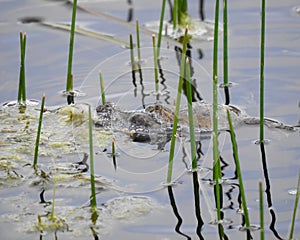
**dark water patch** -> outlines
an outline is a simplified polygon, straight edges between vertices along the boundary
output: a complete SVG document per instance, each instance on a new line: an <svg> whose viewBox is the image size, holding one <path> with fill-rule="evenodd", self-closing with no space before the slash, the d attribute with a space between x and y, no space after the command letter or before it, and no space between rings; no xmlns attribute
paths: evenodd
<svg viewBox="0 0 300 240"><path fill-rule="evenodd" d="M23 17L18 19L18 22L22 24L38 23L43 22L44 20L44 18L43 17L35 16L26 16L28 17Z"/></svg>

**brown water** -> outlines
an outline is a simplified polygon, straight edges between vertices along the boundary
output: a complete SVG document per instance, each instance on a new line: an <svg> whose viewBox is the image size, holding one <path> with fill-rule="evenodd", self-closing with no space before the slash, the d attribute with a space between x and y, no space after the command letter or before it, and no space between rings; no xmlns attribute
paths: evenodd
<svg viewBox="0 0 300 240"><path fill-rule="evenodd" d="M203 154L199 161L198 181L193 181L193 174L189 173L189 142L185 138L177 142L174 164L173 177L177 184L171 189L164 186L166 180L169 142L161 152L156 145L133 143L126 134L98 131L94 130L96 186L99 217L94 228L100 239L218 239L218 227L212 223L216 218L213 189L209 183L212 176L212 145L209 138L201 140ZM32 161L38 114L37 107L32 107L25 119L7 109L1 110L1 195L0 216L1 239L95 239L90 228L92 224L89 203L90 190L89 173L77 174L70 165L81 160L84 152L88 152L86 125L78 126L68 122L68 111L61 114L45 113L41 150L40 167L49 175L50 181L37 177L31 168L23 166ZM25 24L19 22L25 17L42 17L45 22L69 23L72 8L61 1L1 1L0 30L1 91L0 103L16 99L19 68L19 31L25 31L28 37L26 59L27 96L38 100L45 92L47 107L65 104L65 98L59 94L65 87L69 37L68 32L43 26L37 23ZM296 189L299 166L299 133L266 128L266 136L271 142L265 146L266 160L262 158L260 147L253 143L258 137L259 131L258 126L240 126L236 131L242 171L251 223L254 227L259 225L258 180L262 181L265 190L269 183L270 188L264 195L266 239L284 239L288 237L295 197L291 191ZM151 34L142 33L143 86L137 73L136 91L132 82L129 62L130 58L129 51L114 43L76 34L73 67L75 87L87 95L78 98L75 102L90 103L94 109L100 101L98 75L101 69L105 82L107 99L128 110L140 109L155 102L154 86L153 59L151 44ZM265 101L265 115L290 125L299 125L299 75L300 41L298 1L268 1L266 18ZM230 90L231 103L242 108L251 116L257 116L259 107L259 71L260 1L232 1L228 4L229 28L229 76L234 85ZM81 11L77 13L78 26L102 33L112 34L115 38L128 42L128 33L135 33L134 19L138 18L141 25L159 20L160 1L136 1L129 5L126 1L91 1L78 4L118 17L122 22ZM229 135L224 132L219 137L223 176L223 205L225 234L231 239L246 239L246 232L239 229L243 223L241 214L237 213L239 206L239 190ZM207 102L211 102L212 41L195 40L191 42L194 74L200 94ZM177 92L178 67L173 42L165 38L161 52L161 61L165 82L159 86L161 93L160 100L165 104L173 104ZM40 203L40 192L45 188L45 201L52 200L53 179L57 179L55 202L55 214L61 219L62 227L56 232L50 229L44 229L43 234L35 228L40 214L45 222L52 207ZM115 138L118 155L116 172L109 155L111 138ZM213 20L214 3L206 1L205 6L205 17L207 21ZM199 18L197 1L189 1L189 8L192 18ZM295 224L294 239L300 239L299 216ZM133 12L132 26L125 24L131 8ZM259 231L250 232L254 239L259 239ZM223 89L219 90L220 101L224 102ZM170 18L168 5L165 20ZM219 75L222 82L222 68Z"/></svg>

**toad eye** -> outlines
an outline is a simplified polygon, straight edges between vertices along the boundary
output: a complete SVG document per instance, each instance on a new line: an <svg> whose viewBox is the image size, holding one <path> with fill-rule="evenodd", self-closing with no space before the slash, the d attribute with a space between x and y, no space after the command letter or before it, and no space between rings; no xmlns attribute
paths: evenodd
<svg viewBox="0 0 300 240"><path fill-rule="evenodd" d="M155 108L156 111L160 110L162 108L158 105L156 105Z"/></svg>

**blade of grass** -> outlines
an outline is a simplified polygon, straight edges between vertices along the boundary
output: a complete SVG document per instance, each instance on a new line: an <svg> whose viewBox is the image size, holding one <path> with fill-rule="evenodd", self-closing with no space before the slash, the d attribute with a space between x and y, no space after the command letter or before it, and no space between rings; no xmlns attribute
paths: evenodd
<svg viewBox="0 0 300 240"><path fill-rule="evenodd" d="M49 218L51 221L55 221L56 217L55 216L55 204L56 190L56 186L57 178L58 177L54 176L53 181L53 188L52 197L51 208L51 212Z"/></svg>
<svg viewBox="0 0 300 240"><path fill-rule="evenodd" d="M75 27L75 33L76 33L91 37L98 39L105 40L110 42L115 43L123 47L128 48L130 47L128 43L119 39L117 39L114 37L110 35L100 33L92 31L87 30L79 27ZM67 25L58 23L46 22L42 22L41 25L52 28L69 31L71 30L71 27Z"/></svg>
<svg viewBox="0 0 300 240"><path fill-rule="evenodd" d="M72 72L73 53L74 41L75 26L76 18L77 0L74 0L73 3L72 16L70 34L69 52L68 61L68 67L67 76L66 91L67 93L73 91L70 80Z"/></svg>
<svg viewBox="0 0 300 240"><path fill-rule="evenodd" d="M101 71L99 75L100 79L100 86L101 92L102 104L104 105L106 102L105 94L104 83L102 76L102 75Z"/></svg>
<svg viewBox="0 0 300 240"><path fill-rule="evenodd" d="M166 0L163 0L162 3L161 11L160 20L159 29L157 43L157 56L159 59L160 53L161 42L162 36L162 31L164 18L164 14L165 10Z"/></svg>
<svg viewBox="0 0 300 240"><path fill-rule="evenodd" d="M217 217L219 222L221 219L221 211L220 207L221 205L220 201L221 201L220 191L219 180L221 177L220 159L219 155L218 142L218 33L219 11L219 0L216 0L215 8L215 12L214 35L213 58L213 164L214 162L213 169L213 179L216 185L215 184L216 189Z"/></svg>
<svg viewBox="0 0 300 240"><path fill-rule="evenodd" d="M228 86L228 37L227 12L227 0L223 0L223 65L224 63L223 70L224 77L223 81L224 87L227 86Z"/></svg>
<svg viewBox="0 0 300 240"><path fill-rule="evenodd" d="M190 141L191 149L192 165L192 169L194 172L197 168L197 154L195 137L194 124L193 116L192 97L192 89L190 80L190 63L188 57L186 60L186 77L185 75L187 92L188 106L188 115L189 121Z"/></svg>
<svg viewBox="0 0 300 240"><path fill-rule="evenodd" d="M35 170L36 168L36 167L38 159L38 154L39 146L41 131L42 122L44 109L45 98L45 94L44 96L43 94L42 99L40 113L38 125L38 129L37 134L35 146L34 159L33 166Z"/></svg>
<svg viewBox="0 0 300 240"><path fill-rule="evenodd" d="M19 80L18 99L18 103L21 104L26 104L26 92L25 75L25 63L26 37L27 39L26 34L25 32L23 36L23 34L24 33L20 32L20 67Z"/></svg>
<svg viewBox="0 0 300 240"><path fill-rule="evenodd" d="M300 192L300 172L299 170L298 181L296 193L296 196L295 201L293 213L291 226L289 238L289 240L292 240L293 239L294 227L296 218L296 214L299 200Z"/></svg>
<svg viewBox="0 0 300 240"><path fill-rule="evenodd" d="M261 42L260 47L261 45L260 54L260 142L264 141L264 58L265 38L265 0L262 0L261 11Z"/></svg>
<svg viewBox="0 0 300 240"><path fill-rule="evenodd" d="M91 107L89 104L89 139L90 157L90 172L91 190L91 207L94 212L97 208L96 195L95 185L94 170L94 160L93 141L93 134L92 130L93 124L91 113Z"/></svg>
<svg viewBox="0 0 300 240"><path fill-rule="evenodd" d="M173 5L173 29L175 30L177 28L178 12L178 0L174 0Z"/></svg>
<svg viewBox="0 0 300 240"><path fill-rule="evenodd" d="M152 36L153 49L154 63L155 82L155 89L157 96L159 91L159 87L158 83L159 85L158 74L158 61L157 56L156 41L154 33Z"/></svg>
<svg viewBox="0 0 300 240"><path fill-rule="evenodd" d="M139 65L141 61L140 45L140 41L139 28L139 23L137 19L136 21L136 29L137 45L138 61Z"/></svg>
<svg viewBox="0 0 300 240"><path fill-rule="evenodd" d="M167 183L170 184L172 179L172 172L174 156L175 146L176 137L178 121L178 117L180 108L181 96L182 90L183 80L185 65L186 52L187 48L187 44L189 40L188 33L188 27L186 27L183 42L183 46L181 59L181 63L179 80L177 94L175 111L174 118L170 148L169 159L168 166Z"/></svg>
<svg viewBox="0 0 300 240"><path fill-rule="evenodd" d="M264 213L263 200L263 196L262 183L260 180L259 185L259 196L260 212L260 240L264 240Z"/></svg>
<svg viewBox="0 0 300 240"><path fill-rule="evenodd" d="M237 145L234 131L232 123L231 115L230 114L229 109L226 109L227 113L227 117L229 125L231 140L232 144L233 154L236 166L237 175L241 194L242 202L243 209L245 220L247 230L251 231L250 230L250 223L247 205L245 193L242 176L239 158L238 153L238 149Z"/></svg>

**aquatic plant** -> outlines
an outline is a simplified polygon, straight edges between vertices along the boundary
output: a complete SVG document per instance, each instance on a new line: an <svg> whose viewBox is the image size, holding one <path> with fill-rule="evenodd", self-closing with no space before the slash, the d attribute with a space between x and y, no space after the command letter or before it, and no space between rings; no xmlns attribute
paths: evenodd
<svg viewBox="0 0 300 240"><path fill-rule="evenodd" d="M187 48L187 44L189 40L188 33L188 26L186 26L185 31L183 42L182 54L181 59L180 74L179 78L177 94L175 111L173 124L171 141L170 148L169 159L168 166L167 183L170 184L172 179L172 174L174 155L175 147L176 135L177 131L178 119L180 107L182 89L183 81L185 66L186 52Z"/></svg>
<svg viewBox="0 0 300 240"><path fill-rule="evenodd" d="M259 201L260 217L260 239L263 240L264 240L264 211L263 200L263 196L262 183L260 180L259 185Z"/></svg>
<svg viewBox="0 0 300 240"><path fill-rule="evenodd" d="M220 183L219 183L221 176L220 158L219 154L218 143L218 32L219 10L219 0L216 0L215 7L215 17L214 32L213 55L213 180L215 184L216 199L217 217L219 223L221 220L221 194Z"/></svg>
<svg viewBox="0 0 300 240"><path fill-rule="evenodd" d="M105 34L98 32L93 31L78 27L75 27L74 32L80 34L90 37L107 41L120 45L122 47L128 48L130 47L128 43L122 40L118 39L113 36ZM45 22L40 23L44 26L48 27L62 30L71 31L71 26L64 24L61 23Z"/></svg>
<svg viewBox="0 0 300 240"><path fill-rule="evenodd" d="M25 63L26 37L27 39L26 34L25 32L23 36L23 34L24 33L20 32L20 66L19 79L18 98L18 103L21 104L26 105L26 89L25 72Z"/></svg>
<svg viewBox="0 0 300 240"><path fill-rule="evenodd" d="M92 211L96 211L97 207L96 196L95 184L94 169L94 160L93 141L93 130L92 132L93 124L91 112L91 107L89 104L89 119L88 123L89 127L89 140L90 158L90 174L91 192L91 197L90 199Z"/></svg>
<svg viewBox="0 0 300 240"><path fill-rule="evenodd" d="M226 109L227 113L227 118L228 120L230 133L232 146L234 159L235 161L236 169L239 185L242 201L242 205L243 213L245 218L246 228L249 232L250 230L250 223L247 205L244 187L243 182L242 175L239 158L237 144L234 131L231 117L229 109Z"/></svg>
<svg viewBox="0 0 300 240"><path fill-rule="evenodd" d="M68 62L67 81L66 84L66 94L68 94L73 91L73 82L71 74L72 74L72 67L73 57L74 39L75 28L76 16L77 4L77 0L73 0L72 16L71 24L70 35L69 51ZM68 104L70 104L69 101Z"/></svg>
<svg viewBox="0 0 300 240"><path fill-rule="evenodd" d="M178 24L181 27L183 27L188 24L190 23L189 15L188 13L188 9L187 0L174 0L173 3L173 29L176 29Z"/></svg>
<svg viewBox="0 0 300 240"><path fill-rule="evenodd" d="M223 76L223 81L224 87L227 86L228 86L228 32L227 15L227 0L223 0Z"/></svg>
<svg viewBox="0 0 300 240"><path fill-rule="evenodd" d="M105 92L104 83L102 76L102 75L101 71L99 74L100 82L101 96L103 106L106 102Z"/></svg>
<svg viewBox="0 0 300 240"><path fill-rule="evenodd" d="M296 214L298 206L299 199L300 193L300 172L299 170L298 178L298 182L296 192L296 196L295 200L293 213L291 225L289 237L289 240L292 240L293 239L294 227L296 219Z"/></svg>
<svg viewBox="0 0 300 240"><path fill-rule="evenodd" d="M152 37L153 50L154 62L154 66L155 82L155 89L157 96L159 91L159 87L158 83L159 85L158 74L158 63L157 54L156 41L155 34L153 34Z"/></svg>
<svg viewBox="0 0 300 240"><path fill-rule="evenodd" d="M185 65L186 73L185 77L186 83L187 92L188 106L188 111L189 127L190 137L191 153L192 165L192 169L194 172L197 168L197 159L196 154L197 154L195 137L194 124L193 116L192 97L192 91L190 75L190 62L188 58L186 58L186 67Z"/></svg>
<svg viewBox="0 0 300 240"><path fill-rule="evenodd" d="M160 53L161 41L162 37L162 33L164 18L164 14L165 10L166 0L163 0L162 3L161 11L160 20L158 35L157 44L157 56L159 59Z"/></svg>
<svg viewBox="0 0 300 240"><path fill-rule="evenodd" d="M138 61L139 64L141 62L141 58L140 45L140 38L139 23L137 19L136 22L136 31L137 45Z"/></svg>
<svg viewBox="0 0 300 240"><path fill-rule="evenodd" d="M45 99L45 95L43 95L42 98L41 106L40 110L40 114L39 118L37 134L35 146L34 157L33 166L35 170L36 168L37 163L38 159L38 154L39 146L41 131L42 122L44 109Z"/></svg>
<svg viewBox="0 0 300 240"><path fill-rule="evenodd" d="M134 47L133 43L132 34L129 35L130 45L130 56L132 71L133 72L137 70L136 67L137 67L136 64L134 54Z"/></svg>
<svg viewBox="0 0 300 240"><path fill-rule="evenodd" d="M222 87L224 88L225 102L225 103L227 106L230 102L229 88L228 75L228 29L227 10L227 0L223 0L223 83Z"/></svg>
<svg viewBox="0 0 300 240"><path fill-rule="evenodd" d="M262 142L264 141L264 58L265 38L265 0L262 0L261 11L261 34L260 53L260 134L259 141Z"/></svg>

